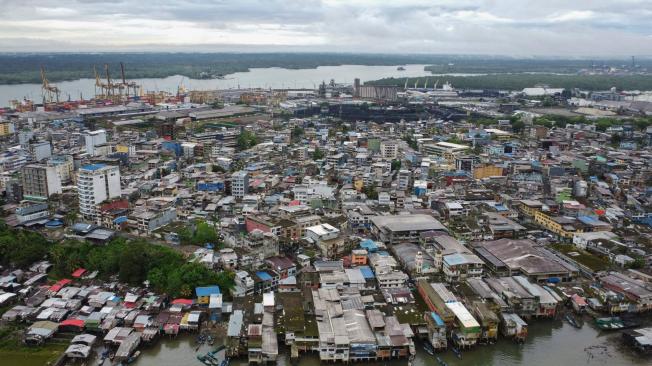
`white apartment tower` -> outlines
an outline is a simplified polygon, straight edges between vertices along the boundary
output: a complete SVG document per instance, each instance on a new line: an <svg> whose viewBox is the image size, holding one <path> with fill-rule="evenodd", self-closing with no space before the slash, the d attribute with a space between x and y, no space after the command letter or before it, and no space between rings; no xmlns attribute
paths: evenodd
<svg viewBox="0 0 652 366"><path fill-rule="evenodd" d="M242 170L232 174L231 191L233 196L237 198L243 198L248 192L248 172Z"/></svg>
<svg viewBox="0 0 652 366"><path fill-rule="evenodd" d="M84 135L85 139L86 151L89 155L93 156L97 155L95 147L98 145L103 144L107 142L107 138L106 131L102 129L94 131L87 131Z"/></svg>
<svg viewBox="0 0 652 366"><path fill-rule="evenodd" d="M111 166L103 164L92 164L80 168L77 182L80 213L87 219L95 219L96 213L96 206L103 201L121 196L120 172L118 166Z"/></svg>

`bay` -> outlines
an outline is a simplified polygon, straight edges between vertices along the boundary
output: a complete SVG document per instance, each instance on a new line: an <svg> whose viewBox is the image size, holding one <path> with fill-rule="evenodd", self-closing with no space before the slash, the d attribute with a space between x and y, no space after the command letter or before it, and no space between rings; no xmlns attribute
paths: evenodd
<svg viewBox="0 0 652 366"><path fill-rule="evenodd" d="M399 65L389 66L346 65L336 66L322 66L310 69L254 68L247 72L242 72L225 75L223 79L190 79L184 76L178 75L161 78L128 79L142 85L144 91L164 91L174 93L182 86L189 90L205 90L251 88L312 88L317 88L320 83L324 82L328 83L332 78L338 83L352 84L355 78L360 78L361 82L390 77L422 77L430 76L430 83L435 83L434 77L423 68L428 65L420 64L403 65L404 70L397 70ZM42 102L42 89L40 84L15 84L11 85L0 85L0 106L8 106L10 100L27 98L37 102ZM95 95L95 79L80 79L78 80L54 83L61 91L60 100L64 101L70 99L75 100L80 98L89 99Z"/></svg>

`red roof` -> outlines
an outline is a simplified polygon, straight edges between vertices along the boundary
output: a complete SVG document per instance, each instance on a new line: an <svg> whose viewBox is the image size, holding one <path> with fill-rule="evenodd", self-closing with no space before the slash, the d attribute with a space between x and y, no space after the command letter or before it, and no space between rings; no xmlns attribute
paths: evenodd
<svg viewBox="0 0 652 366"><path fill-rule="evenodd" d="M57 291L61 290L62 286L58 284L55 284L53 285L48 289L53 292L59 292Z"/></svg>
<svg viewBox="0 0 652 366"><path fill-rule="evenodd" d="M54 292L58 292L59 290L72 282L70 279L62 279L50 287L50 291Z"/></svg>
<svg viewBox="0 0 652 366"><path fill-rule="evenodd" d="M71 276L75 278L80 278L85 272L86 274L86 269L83 268L79 268L73 272Z"/></svg>
<svg viewBox="0 0 652 366"><path fill-rule="evenodd" d="M79 319L68 319L59 323L59 327L66 326L73 326L81 328L85 327L84 326L84 321Z"/></svg>
<svg viewBox="0 0 652 366"><path fill-rule="evenodd" d="M172 304L192 305L193 304L193 300L191 299L185 299L181 298L179 299L174 299L172 302Z"/></svg>
<svg viewBox="0 0 652 366"><path fill-rule="evenodd" d="M587 304L584 298L576 294L573 294L571 297L572 301L574 301L577 305L582 306L586 306Z"/></svg>
<svg viewBox="0 0 652 366"><path fill-rule="evenodd" d="M600 216L604 216L606 213L606 211L601 209L598 209L594 210L595 213Z"/></svg>
<svg viewBox="0 0 652 366"><path fill-rule="evenodd" d="M302 203L298 200L294 200L292 201L287 205L290 206L297 206L301 204Z"/></svg>

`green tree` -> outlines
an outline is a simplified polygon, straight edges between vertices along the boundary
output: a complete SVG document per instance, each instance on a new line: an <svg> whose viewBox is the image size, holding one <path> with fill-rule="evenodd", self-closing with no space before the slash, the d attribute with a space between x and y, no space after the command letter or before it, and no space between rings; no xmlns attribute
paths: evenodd
<svg viewBox="0 0 652 366"><path fill-rule="evenodd" d="M324 154L322 150L318 147L316 147L312 155L312 159L315 160L319 160L324 158Z"/></svg>
<svg viewBox="0 0 652 366"><path fill-rule="evenodd" d="M205 222L199 222L196 227L196 230L193 239L193 244L199 245L203 245L207 243L211 243L217 245L219 241L219 237L214 227Z"/></svg>
<svg viewBox="0 0 652 366"><path fill-rule="evenodd" d="M519 120L518 120L511 123L511 126L514 133L519 133L523 132L525 125L523 121Z"/></svg>
<svg viewBox="0 0 652 366"><path fill-rule="evenodd" d="M371 185L367 186L364 186L363 188L363 192L367 197L369 199L374 200L378 199L378 193L375 186Z"/></svg>
<svg viewBox="0 0 652 366"><path fill-rule="evenodd" d="M395 171L400 170L401 166L401 161L399 160L393 160L391 163L391 171Z"/></svg>
<svg viewBox="0 0 652 366"><path fill-rule="evenodd" d="M610 142L612 146L619 146L622 140L622 138L620 134L616 133L613 133L610 138Z"/></svg>
<svg viewBox="0 0 652 366"><path fill-rule="evenodd" d="M291 137L292 141L296 142L302 139L304 135L304 129L298 126L296 126L292 129L291 133Z"/></svg>
<svg viewBox="0 0 652 366"><path fill-rule="evenodd" d="M239 151L246 150L258 144L258 140L255 134L247 130L243 130L238 136L236 140L236 146Z"/></svg>

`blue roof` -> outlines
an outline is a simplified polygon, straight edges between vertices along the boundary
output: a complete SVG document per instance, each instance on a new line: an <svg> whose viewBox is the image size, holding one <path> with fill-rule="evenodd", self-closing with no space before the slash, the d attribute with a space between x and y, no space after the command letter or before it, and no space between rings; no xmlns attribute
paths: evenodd
<svg viewBox="0 0 652 366"><path fill-rule="evenodd" d="M195 291L196 291L196 295L199 297L209 296L215 294L221 294L219 286L215 285L216 286L197 287Z"/></svg>
<svg viewBox="0 0 652 366"><path fill-rule="evenodd" d="M498 204L493 207L498 211L508 211L507 207L505 207L505 206L501 204Z"/></svg>
<svg viewBox="0 0 652 366"><path fill-rule="evenodd" d="M361 242L360 245L361 248L366 249L370 252L376 251L378 248L377 244L372 240L370 239L366 239Z"/></svg>
<svg viewBox="0 0 652 366"><path fill-rule="evenodd" d="M438 326L444 326L445 324L441 318L437 313L433 312L430 313L430 314L432 318Z"/></svg>
<svg viewBox="0 0 652 366"><path fill-rule="evenodd" d="M47 227L58 227L63 226L63 222L62 221L57 219L54 219L49 221L44 225Z"/></svg>
<svg viewBox="0 0 652 366"><path fill-rule="evenodd" d="M106 167L106 164L103 164L99 163L97 164L90 164L82 167L81 169L85 170L92 171L98 170L103 168Z"/></svg>
<svg viewBox="0 0 652 366"><path fill-rule="evenodd" d="M125 216L120 216L116 218L112 221L116 224L120 224L128 221L128 218Z"/></svg>
<svg viewBox="0 0 652 366"><path fill-rule="evenodd" d="M260 272L256 272L256 274L261 280L266 281L270 280L273 278L268 273L263 271L258 271Z"/></svg>
<svg viewBox="0 0 652 366"><path fill-rule="evenodd" d="M360 266L359 269L365 279L371 279L375 278L375 276L373 272L369 266Z"/></svg>
<svg viewBox="0 0 652 366"><path fill-rule="evenodd" d="M465 263L467 263L467 261L466 257L458 253L453 253L455 254L446 255L442 258L447 264L452 265L457 265Z"/></svg>
<svg viewBox="0 0 652 366"><path fill-rule="evenodd" d="M578 216L578 220L585 224L589 225L593 225L599 223L599 220L589 216Z"/></svg>

